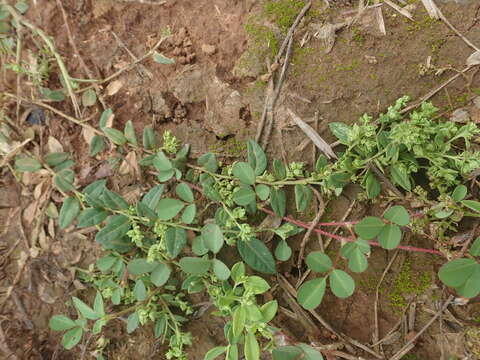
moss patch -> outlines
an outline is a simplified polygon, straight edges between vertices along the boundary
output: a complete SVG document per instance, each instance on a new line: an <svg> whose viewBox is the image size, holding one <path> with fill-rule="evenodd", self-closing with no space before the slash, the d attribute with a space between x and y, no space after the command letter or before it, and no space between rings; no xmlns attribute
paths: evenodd
<svg viewBox="0 0 480 360"><path fill-rule="evenodd" d="M292 26L295 19L301 10L305 5L305 1L301 0L279 0L275 1L269 1L265 3L264 8L264 14L272 19L279 27L282 32L286 33L291 26Z"/></svg>
<svg viewBox="0 0 480 360"><path fill-rule="evenodd" d="M397 313L401 313L408 304L408 298L409 298L423 294L431 285L431 277L429 272L423 272L419 274L413 272L412 267L411 260L407 259L403 265L400 273L393 283L393 289L383 289L383 292L387 293L391 308Z"/></svg>
<svg viewBox="0 0 480 360"><path fill-rule="evenodd" d="M216 153L222 153L234 157L241 157L246 151L246 142L237 140L234 136L225 141L220 141L210 146L209 151Z"/></svg>

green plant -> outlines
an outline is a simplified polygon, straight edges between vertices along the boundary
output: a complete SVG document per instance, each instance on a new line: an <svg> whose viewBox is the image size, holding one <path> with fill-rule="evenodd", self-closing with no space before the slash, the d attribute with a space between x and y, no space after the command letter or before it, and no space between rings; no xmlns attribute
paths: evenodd
<svg viewBox="0 0 480 360"><path fill-rule="evenodd" d="M372 175L366 165L391 153L384 148L396 145L400 165L409 161L407 144L403 147L392 140L390 145L383 143L384 132L395 133L392 124L400 107L398 102L378 124L368 122L350 127L334 124L334 132L348 147L337 163L329 164L323 156L319 157L314 171L309 172L302 163L285 164L275 159L269 169L267 157L261 147L251 139L247 143L247 160L222 165L211 152L200 156L195 163L188 159L189 146L182 146L170 132L164 132L162 145L158 144L154 131L149 127L144 128L141 146L129 121L122 132L108 125L113 113L109 108L100 116L99 133L91 140L90 153L94 157L108 147L119 148L119 164L133 153L140 157L138 164L145 174L155 174L153 178L146 178L151 188L137 201L129 204L122 195L109 189L106 180L95 181L81 190L77 189L72 157L69 153L50 153L38 158L27 151L15 158L15 169L20 172L45 170L52 175L53 184L65 197L58 216L59 227L96 227L95 239L107 253L82 273L80 277L97 291L92 307L75 296L71 299L78 316L76 320L57 314L51 320L52 329L65 332L62 343L67 349L75 346L86 332L99 334L108 322L120 316L127 316L127 331L131 332L141 325L152 324L156 336L169 345L167 359L185 359L184 347L191 343L191 335L181 328L193 310L189 301L191 293L206 292L217 309L216 314L226 318L225 335L227 345L211 349L204 358L213 359L223 354L229 359L236 359L241 345L246 360L258 360L262 350L273 351L274 360L289 359L300 355L307 359L323 359L319 352L304 344L275 348L273 334L276 330L269 323L274 317L278 306L275 300L262 304L256 296L269 290L270 286L266 280L250 272L255 271L268 275L276 273L276 261L287 261L293 254L287 240L310 226L286 216L288 194L286 188L292 186L297 212L308 210L313 197L312 186L318 186L325 195L338 194L349 181L362 179L369 197L377 196L381 190L379 182ZM355 282L347 271L358 273L366 270L371 246L380 246L386 249L403 248L400 244L403 232L409 227L413 227L418 216L400 205L393 205L380 217L368 216L360 221L319 223L315 231L346 243L334 258L322 252L309 253L305 260L309 269L324 276L309 279L299 287L297 300L305 309L312 309L320 305L328 284L335 297L346 298L354 292ZM442 267L439 276L444 283L455 288L462 296L471 297L478 293L479 264L471 258L453 260ZM480 216L480 202L466 199L466 187L458 186L448 197L426 206L420 217L431 220L446 208L461 211L463 216ZM262 228L253 224L252 217L260 210L281 217L286 221L276 228ZM242 261L230 268L222 260L222 249L226 246L235 247ZM260 232L271 232L278 236L274 253L257 237ZM322 229L330 226L342 226L350 235L345 238ZM476 240L470 250L470 256L479 256L480 240ZM472 137L456 128L453 133L468 140ZM344 165L349 162L358 164L348 174ZM408 250L438 253L438 251L408 247ZM427 106L422 108L422 115L429 111ZM444 150L443 156L455 156ZM264 208L268 204L273 211Z"/></svg>

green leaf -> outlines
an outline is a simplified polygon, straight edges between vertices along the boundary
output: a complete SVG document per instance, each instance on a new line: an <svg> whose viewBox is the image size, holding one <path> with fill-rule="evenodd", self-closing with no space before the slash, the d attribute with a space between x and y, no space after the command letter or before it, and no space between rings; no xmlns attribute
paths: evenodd
<svg viewBox="0 0 480 360"><path fill-rule="evenodd" d="M39 170L43 167L39 161L32 157L28 157L24 156L23 157L17 156L15 163L15 169L22 172L34 172Z"/></svg>
<svg viewBox="0 0 480 360"><path fill-rule="evenodd" d="M186 224L191 224L195 218L196 214L196 205L194 204L189 204L184 210L181 217L181 221Z"/></svg>
<svg viewBox="0 0 480 360"><path fill-rule="evenodd" d="M65 100L65 96L63 92L59 90L51 90L47 88L40 88L40 93L45 97L51 100L56 102L60 102Z"/></svg>
<svg viewBox="0 0 480 360"><path fill-rule="evenodd" d="M162 334L164 334L167 323L167 320L165 315L163 313L161 316L160 314L160 318L157 318L157 320L155 324L154 331L155 338L159 338Z"/></svg>
<svg viewBox="0 0 480 360"><path fill-rule="evenodd" d="M258 143L252 140L247 140L247 152L248 162L254 170L256 176L258 176L263 174L267 167L267 159L265 153Z"/></svg>
<svg viewBox="0 0 480 360"><path fill-rule="evenodd" d="M129 334L131 333L138 328L139 324L139 317L137 312L134 312L130 314L127 319L127 333Z"/></svg>
<svg viewBox="0 0 480 360"><path fill-rule="evenodd" d="M226 265L221 261L217 259L213 259L212 264L212 268L214 273L218 279L223 281L227 280L230 276L230 271Z"/></svg>
<svg viewBox="0 0 480 360"><path fill-rule="evenodd" d="M277 312L278 308L278 304L277 300L272 300L268 302L261 306L260 310L262 314L262 319L264 323L267 323L271 321L275 316Z"/></svg>
<svg viewBox="0 0 480 360"><path fill-rule="evenodd" d="M107 189L105 189L102 194L102 198L103 202L106 206L107 207L114 210L127 210L129 207L129 205L124 198L120 195Z"/></svg>
<svg viewBox="0 0 480 360"><path fill-rule="evenodd" d="M99 153L105 149L105 142L102 136L98 135L94 135L89 146L89 155L92 157L96 156Z"/></svg>
<svg viewBox="0 0 480 360"><path fill-rule="evenodd" d="M137 301L144 301L147 297L147 291L144 282L140 279L138 279L135 284L133 291L133 293Z"/></svg>
<svg viewBox="0 0 480 360"><path fill-rule="evenodd" d="M160 220L169 220L173 218L183 209L184 205L182 201L176 199L170 198L164 198L166 199L161 199L158 203L156 211L158 216Z"/></svg>
<svg viewBox="0 0 480 360"><path fill-rule="evenodd" d="M55 172L59 172L65 169L67 169L72 168L75 164L76 163L72 160L68 160L52 168L54 169L51 169Z"/></svg>
<svg viewBox="0 0 480 360"><path fill-rule="evenodd" d="M96 102L97 98L95 90L91 89L87 89L82 95L82 102L83 106L88 107L93 106Z"/></svg>
<svg viewBox="0 0 480 360"><path fill-rule="evenodd" d="M232 328L234 337L239 337L242 333L245 327L246 319L246 311L244 306L240 305L235 310L233 314L232 321Z"/></svg>
<svg viewBox="0 0 480 360"><path fill-rule="evenodd" d="M329 271L332 268L333 264L329 256L324 253L319 251L317 251L309 253L306 259L307 266L313 271L318 273L325 272Z"/></svg>
<svg viewBox="0 0 480 360"><path fill-rule="evenodd" d="M110 117L114 116L112 109L109 108L109 109L104 110L101 115L99 122L99 126L102 131L105 127L106 128L108 120L110 119Z"/></svg>
<svg viewBox="0 0 480 360"><path fill-rule="evenodd" d="M142 143L143 141L143 147L147 150L151 150L155 148L156 146L156 137L154 132L151 126L146 126L143 131L143 138Z"/></svg>
<svg viewBox="0 0 480 360"><path fill-rule="evenodd" d="M107 322L107 321L103 319L98 319L94 324L92 328L92 333L95 334L99 334L102 330L103 326L105 326Z"/></svg>
<svg viewBox="0 0 480 360"><path fill-rule="evenodd" d="M76 326L75 322L69 318L63 315L55 315L50 318L49 325L52 330L57 331L61 331L68 330Z"/></svg>
<svg viewBox="0 0 480 360"><path fill-rule="evenodd" d="M150 189L148 192L143 198L141 202L151 209L151 210L155 210L157 207L158 203L160 200L164 190L164 186L165 185L161 184Z"/></svg>
<svg viewBox="0 0 480 360"><path fill-rule="evenodd" d="M183 257L180 261L180 266L183 271L190 274L201 275L205 273L210 269L211 265L211 261L207 259L192 257Z"/></svg>
<svg viewBox="0 0 480 360"><path fill-rule="evenodd" d="M238 162L234 164L233 169L233 175L243 183L249 185L254 185L255 183L255 178L256 178L254 170L252 168L248 163L244 162Z"/></svg>
<svg viewBox="0 0 480 360"><path fill-rule="evenodd" d="M132 275L141 275L145 273L149 273L153 271L158 265L158 263L152 262L154 263L147 262L146 258L139 258L132 260L128 263L127 268L128 272Z"/></svg>
<svg viewBox="0 0 480 360"><path fill-rule="evenodd" d="M167 250L168 255L172 258L176 258L184 248L187 242L187 235L186 230L181 228L175 227L169 227L165 233L165 242Z"/></svg>
<svg viewBox="0 0 480 360"><path fill-rule="evenodd" d="M224 238L221 230L219 226L213 223L205 225L202 229L201 233L206 247L207 248L214 253L218 253L223 246L224 242Z"/></svg>
<svg viewBox="0 0 480 360"><path fill-rule="evenodd" d="M366 240L370 240L376 237L382 230L386 224L378 217L367 216L353 227L355 231L361 238Z"/></svg>
<svg viewBox="0 0 480 360"><path fill-rule="evenodd" d="M233 281L237 283L240 282L245 275L245 265L242 263L244 262L238 262L232 266L231 273L231 277Z"/></svg>
<svg viewBox="0 0 480 360"><path fill-rule="evenodd" d="M395 164L391 166L390 171L393 181L407 191L411 191L411 183L407 172L404 167L396 164Z"/></svg>
<svg viewBox="0 0 480 360"><path fill-rule="evenodd" d="M236 204L242 206L246 206L251 203L255 201L256 196L255 193L250 186L243 186L233 193L233 199Z"/></svg>
<svg viewBox="0 0 480 360"><path fill-rule="evenodd" d="M310 346L302 343L296 345L303 350L303 360L323 360L323 357L320 352L316 350Z"/></svg>
<svg viewBox="0 0 480 360"><path fill-rule="evenodd" d="M456 291L462 296L466 298L472 298L477 296L480 292L480 264L477 263L471 276L460 286L456 287Z"/></svg>
<svg viewBox="0 0 480 360"><path fill-rule="evenodd" d="M131 226L129 218L123 215L116 215L111 217L107 225L98 232L95 237L95 240L100 243L106 248L116 248L118 244L121 248L123 248L121 245L116 243L117 240L125 236L128 231L129 231Z"/></svg>
<svg viewBox="0 0 480 360"><path fill-rule="evenodd" d="M211 349L207 352L204 358L204 360L212 360L216 358L226 352L227 348L228 347L223 346L219 346Z"/></svg>
<svg viewBox="0 0 480 360"><path fill-rule="evenodd" d="M153 164L156 169L160 171L169 171L173 169L173 166L169 158L161 151L156 154L153 160Z"/></svg>
<svg viewBox="0 0 480 360"><path fill-rule="evenodd" d="M67 152L53 152L55 153L50 153L45 156L44 159L47 164L48 165L52 167L59 165L64 162L70 158L70 154Z"/></svg>
<svg viewBox="0 0 480 360"><path fill-rule="evenodd" d="M445 285L456 288L461 286L467 282L467 281L474 272L478 264L474 259L462 258L453 260L443 265L439 270L438 274L440 279Z"/></svg>
<svg viewBox="0 0 480 360"><path fill-rule="evenodd" d="M259 240L255 238L252 238L248 241L237 241L237 247L242 258L251 268L257 271L268 274L273 274L276 272L275 265L275 261L272 255L269 250L264 243Z"/></svg>
<svg viewBox="0 0 480 360"><path fill-rule="evenodd" d="M356 273L360 273L366 270L368 266L368 262L366 256L357 248L355 248L351 253L349 257L348 258L348 266L351 271Z"/></svg>
<svg viewBox="0 0 480 360"><path fill-rule="evenodd" d="M171 64L175 64L175 60L170 58L168 58L161 54L155 51L153 55L153 57L154 61L161 64L165 64L167 65Z"/></svg>
<svg viewBox="0 0 480 360"><path fill-rule="evenodd" d="M435 210L434 214L436 218L440 219L444 219L448 217L453 214L454 210L452 209L441 209L439 210Z"/></svg>
<svg viewBox="0 0 480 360"><path fill-rule="evenodd" d="M73 303L75 307L81 314L83 316L88 319L93 320L97 320L99 317L95 311L85 303L81 300L76 297L72 297Z"/></svg>
<svg viewBox="0 0 480 360"><path fill-rule="evenodd" d="M315 170L316 172L320 172L325 169L328 165L328 160L325 155L321 154L320 154L315 164Z"/></svg>
<svg viewBox="0 0 480 360"><path fill-rule="evenodd" d="M287 174L285 165L279 160L275 159L274 161L273 159L273 174L276 180L283 180L286 178Z"/></svg>
<svg viewBox="0 0 480 360"><path fill-rule="evenodd" d="M105 134L109 139L111 141L115 144L118 145L123 145L125 144L127 140L123 133L116 129L107 127L102 129Z"/></svg>
<svg viewBox="0 0 480 360"><path fill-rule="evenodd" d="M331 122L333 123L329 123L329 127L332 132L342 144L347 145L349 144L349 135L351 131L351 127L341 122Z"/></svg>
<svg viewBox="0 0 480 360"><path fill-rule="evenodd" d="M59 215L59 225L61 229L64 229L70 225L80 212L80 203L76 197L67 197L64 201L60 210Z"/></svg>
<svg viewBox="0 0 480 360"><path fill-rule="evenodd" d="M163 286L168 280L170 276L171 272L171 270L169 266L163 263L159 263L156 267L152 272L150 276L150 281L151 279L152 283L158 287Z"/></svg>
<svg viewBox="0 0 480 360"><path fill-rule="evenodd" d="M366 177L365 184L367 196L370 200L376 197L380 194L381 190L381 185L376 178L370 171Z"/></svg>
<svg viewBox="0 0 480 360"><path fill-rule="evenodd" d="M397 205L396 205L387 210L384 215L384 218L396 224L401 226L405 226L409 224L410 220L410 219L409 215L407 211L403 206Z"/></svg>
<svg viewBox="0 0 480 360"><path fill-rule="evenodd" d="M62 345L65 349L69 350L79 343L83 335L83 329L79 327L76 327L66 332L62 338Z"/></svg>
<svg viewBox="0 0 480 360"><path fill-rule="evenodd" d="M272 188L271 190L270 199L270 203L272 207L273 210L277 216L282 217L285 215L286 207L286 195L284 190L282 189L278 189Z"/></svg>
<svg viewBox="0 0 480 360"><path fill-rule="evenodd" d="M61 171L54 176L54 182L57 188L62 191L67 192L75 189L73 184L75 176L74 172L70 169L66 169L66 170Z"/></svg>
<svg viewBox="0 0 480 360"><path fill-rule="evenodd" d="M335 269L329 274L330 287L332 291L337 297L342 298L350 297L353 293L355 288L355 283L353 279L350 275L345 272L341 270Z"/></svg>
<svg viewBox="0 0 480 360"><path fill-rule="evenodd" d="M133 124L131 120L128 120L125 125L124 130L124 135L127 141L131 144L135 146L138 146L138 144L136 136L135 131Z"/></svg>
<svg viewBox="0 0 480 360"><path fill-rule="evenodd" d="M264 293L270 289L270 285L262 278L258 276L249 276L246 280L244 284L244 287L248 290L249 290L254 294L256 295Z"/></svg>
<svg viewBox="0 0 480 360"><path fill-rule="evenodd" d="M184 183L181 183L176 186L176 193L179 198L186 202L192 203L194 201L194 197L193 193L191 189L188 185Z"/></svg>
<svg viewBox="0 0 480 360"><path fill-rule="evenodd" d="M85 199L87 203L91 206L96 207L103 207L104 205L102 201L101 202L102 195L106 188L106 180L98 180L85 187L82 193L85 195Z"/></svg>
<svg viewBox="0 0 480 360"><path fill-rule="evenodd" d="M379 242L384 249L391 250L396 248L400 243L402 234L399 226L394 224L386 224L383 228L378 236Z"/></svg>
<svg viewBox="0 0 480 360"><path fill-rule="evenodd" d="M268 199L270 193L270 189L267 185L261 184L257 185L256 184L255 189L256 193L260 199L260 200L264 201Z"/></svg>
<svg viewBox="0 0 480 360"><path fill-rule="evenodd" d="M312 198L313 192L309 187L303 184L296 184L294 190L295 188L295 197L296 207L298 212L303 212L308 206Z"/></svg>
<svg viewBox="0 0 480 360"><path fill-rule="evenodd" d="M297 293L297 299L301 306L306 309L310 310L314 309L319 306L322 300L325 293L326 285L326 280L325 276L320 278L316 278L312 280L307 281L300 286Z"/></svg>
<svg viewBox="0 0 480 360"><path fill-rule="evenodd" d="M244 351L245 359L248 360L259 360L260 358L260 348L257 340L254 333L249 331L246 336L245 338Z"/></svg>
<svg viewBox="0 0 480 360"><path fill-rule="evenodd" d="M23 14L28 10L29 6L27 2L25 1L19 1L15 4L15 8L22 14Z"/></svg>
<svg viewBox="0 0 480 360"><path fill-rule="evenodd" d="M286 261L290 258L292 254L292 250L286 241L282 239L278 244L275 250L275 257L280 261Z"/></svg>
<svg viewBox="0 0 480 360"><path fill-rule="evenodd" d="M480 202L472 200L463 200L461 203L465 206L474 211L480 213Z"/></svg>
<svg viewBox="0 0 480 360"><path fill-rule="evenodd" d="M238 360L239 358L238 352L238 348L237 344L230 344L227 351L228 351L228 355L227 355L225 360Z"/></svg>
<svg viewBox="0 0 480 360"><path fill-rule="evenodd" d="M201 235L196 237L195 237L192 243L192 250L196 255L201 256L205 255L210 250L205 246L203 237Z"/></svg>
<svg viewBox="0 0 480 360"><path fill-rule="evenodd" d="M296 360L303 359L304 354L302 349L300 348L301 347L288 345L289 346L281 346L274 349L272 353L273 359L274 360Z"/></svg>
<svg viewBox="0 0 480 360"><path fill-rule="evenodd" d="M282 225L276 229L273 230L274 232L284 240L285 240L290 237L300 233L304 231L304 229L290 223L287 222Z"/></svg>
<svg viewBox="0 0 480 360"><path fill-rule="evenodd" d="M113 265L117 259L116 257L109 255L99 258L96 262L96 265L99 270L103 272L105 272L109 270Z"/></svg>
<svg viewBox="0 0 480 360"><path fill-rule="evenodd" d="M471 246L469 251L472 256L480 256L480 237L477 237L476 239Z"/></svg>
<svg viewBox="0 0 480 360"><path fill-rule="evenodd" d="M464 199L467 194L468 190L466 186L464 185L458 185L454 190L452 194L452 198L455 202L459 202Z"/></svg>
<svg viewBox="0 0 480 360"><path fill-rule="evenodd" d="M105 316L105 312L103 299L101 294L98 290L94 301L94 306L93 308L96 314L100 317L101 317Z"/></svg>
<svg viewBox="0 0 480 360"><path fill-rule="evenodd" d="M212 173L215 173L218 169L218 164L214 154L210 153L205 153L199 157L197 161L198 165L199 165L208 171Z"/></svg>

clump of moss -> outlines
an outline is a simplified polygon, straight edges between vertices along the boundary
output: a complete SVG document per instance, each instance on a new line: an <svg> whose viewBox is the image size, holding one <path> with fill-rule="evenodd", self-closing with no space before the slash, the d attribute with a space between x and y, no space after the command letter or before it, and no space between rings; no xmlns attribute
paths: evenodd
<svg viewBox="0 0 480 360"><path fill-rule="evenodd" d="M360 61L355 59L350 64L344 65L339 65L335 67L335 70L338 71L352 71L359 67L361 64L361 62Z"/></svg>
<svg viewBox="0 0 480 360"><path fill-rule="evenodd" d="M480 358L480 328L476 327L471 327L467 329L466 334L466 343L470 351L478 358Z"/></svg>
<svg viewBox="0 0 480 360"><path fill-rule="evenodd" d="M360 46L362 46L364 45L366 41L365 37L362 32L358 27L353 27L352 30L352 38L353 42L354 42Z"/></svg>
<svg viewBox="0 0 480 360"><path fill-rule="evenodd" d="M221 153L235 157L239 157L243 155L246 151L246 145L244 141L240 141L233 137L225 141L220 141L210 146L210 151L217 153Z"/></svg>
<svg viewBox="0 0 480 360"><path fill-rule="evenodd" d="M282 32L286 33L293 23L298 14L305 5L305 1L301 0L274 0L272 1L268 1L264 6L264 14L268 16L273 18L273 20L279 27Z"/></svg>
<svg viewBox="0 0 480 360"><path fill-rule="evenodd" d="M393 288L388 293L390 304L392 308L395 312L401 313L408 304L408 300L407 299L413 296L417 296L422 294L431 286L431 276L427 271L418 276L417 274L413 274L411 260L407 259L403 265L400 273L393 284Z"/></svg>
<svg viewBox="0 0 480 360"><path fill-rule="evenodd" d="M252 40L256 51L264 51L269 48L268 55L273 58L279 51L279 42L273 30L266 26L261 24L256 20L252 18L245 25L245 30Z"/></svg>
<svg viewBox="0 0 480 360"><path fill-rule="evenodd" d="M440 21L427 16L426 16L422 18L424 19L412 21L408 20L408 24L406 28L408 32L416 32L422 30L430 29L434 27Z"/></svg>

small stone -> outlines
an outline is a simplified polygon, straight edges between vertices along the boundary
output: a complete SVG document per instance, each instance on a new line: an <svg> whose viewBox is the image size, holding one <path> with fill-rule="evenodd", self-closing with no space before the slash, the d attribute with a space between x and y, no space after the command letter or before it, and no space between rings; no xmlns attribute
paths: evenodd
<svg viewBox="0 0 480 360"><path fill-rule="evenodd" d="M216 51L216 47L213 45L207 44L203 44L202 47L201 46L203 52L208 55L213 55Z"/></svg>
<svg viewBox="0 0 480 360"><path fill-rule="evenodd" d="M477 96L473 101L473 102L478 109L480 109L480 96Z"/></svg>
<svg viewBox="0 0 480 360"><path fill-rule="evenodd" d="M461 123L466 123L470 121L470 117L468 112L464 109L461 108L456 110L452 113L450 120L454 122Z"/></svg>

